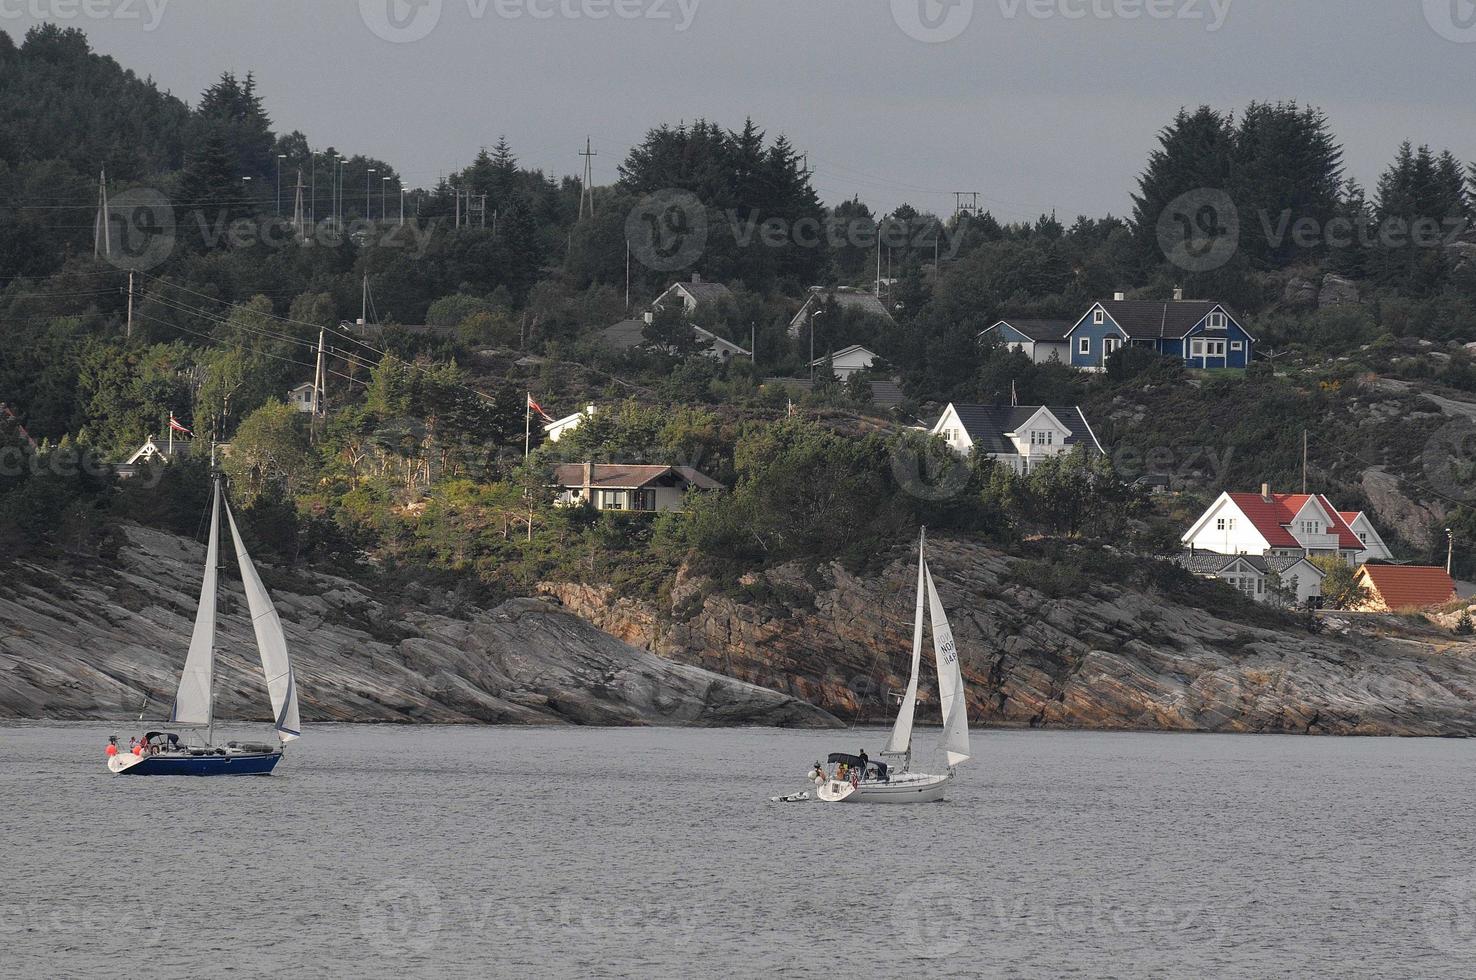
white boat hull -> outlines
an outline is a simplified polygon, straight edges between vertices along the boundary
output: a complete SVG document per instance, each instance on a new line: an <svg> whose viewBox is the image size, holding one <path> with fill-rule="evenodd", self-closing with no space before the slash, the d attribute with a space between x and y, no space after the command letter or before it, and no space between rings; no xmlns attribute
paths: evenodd
<svg viewBox="0 0 1476 980"><path fill-rule="evenodd" d="M953 774L936 775L919 773L904 773L893 777L887 782L869 781L854 785L847 781L829 780L817 790L816 797L825 802L868 803L891 804L937 802L945 799L947 787L952 780Z"/></svg>

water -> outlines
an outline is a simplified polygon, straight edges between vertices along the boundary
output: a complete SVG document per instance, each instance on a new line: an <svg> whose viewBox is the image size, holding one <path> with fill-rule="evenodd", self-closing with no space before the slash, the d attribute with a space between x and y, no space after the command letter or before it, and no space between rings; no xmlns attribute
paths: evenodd
<svg viewBox="0 0 1476 980"><path fill-rule="evenodd" d="M879 732L313 728L271 779L125 779L105 771L103 724L0 727L0 790L5 826L0 976L677 977L971 975L994 977L1476 976L1476 836L1470 831L1476 772L1468 742L976 732L977 763L963 771L947 804L889 807L768 804L767 796L800 788L808 765L828 751L877 750Z"/></svg>

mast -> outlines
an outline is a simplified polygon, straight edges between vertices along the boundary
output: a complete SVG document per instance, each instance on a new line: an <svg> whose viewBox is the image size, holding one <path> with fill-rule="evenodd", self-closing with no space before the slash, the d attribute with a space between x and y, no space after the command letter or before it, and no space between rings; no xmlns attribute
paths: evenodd
<svg viewBox="0 0 1476 980"><path fill-rule="evenodd" d="M222 471L215 465L215 448L212 444L212 478L215 490L214 497L215 518L211 524L212 545L218 545L217 533L220 504L224 492ZM214 668L215 646L215 636L212 630L210 654L211 661L210 684L208 693L209 721L207 745L213 746L214 738L215 672ZM212 603L218 606L220 577L224 570L225 558L223 553L218 553L216 573Z"/></svg>

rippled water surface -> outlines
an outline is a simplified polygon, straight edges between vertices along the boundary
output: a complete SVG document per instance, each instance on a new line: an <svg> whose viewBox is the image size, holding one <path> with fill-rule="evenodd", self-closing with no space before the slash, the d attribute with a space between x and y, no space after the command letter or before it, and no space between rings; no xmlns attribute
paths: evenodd
<svg viewBox="0 0 1476 980"><path fill-rule="evenodd" d="M9 976L869 976L1476 976L1476 747L1460 742L976 732L977 763L962 771L949 803L893 807L768 804L767 796L800 788L807 765L827 751L878 750L881 734L758 731L422 729L331 726L310 731L271 779L115 778L104 767L105 725L26 725L0 728L0 791L6 831L1 857L0 975Z"/></svg>

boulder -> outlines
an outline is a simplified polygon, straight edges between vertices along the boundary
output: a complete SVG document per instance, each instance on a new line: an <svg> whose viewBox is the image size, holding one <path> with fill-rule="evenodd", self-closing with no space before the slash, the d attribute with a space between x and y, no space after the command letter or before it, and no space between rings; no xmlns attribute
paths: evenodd
<svg viewBox="0 0 1476 980"><path fill-rule="evenodd" d="M1317 302L1319 309L1360 303L1360 292L1356 283L1350 279L1332 274L1327 274L1323 279Z"/></svg>
<svg viewBox="0 0 1476 980"><path fill-rule="evenodd" d="M1282 295L1282 301L1285 306L1296 308L1312 308L1318 305L1319 297L1319 286L1314 280L1300 276L1293 276L1286 282Z"/></svg>

